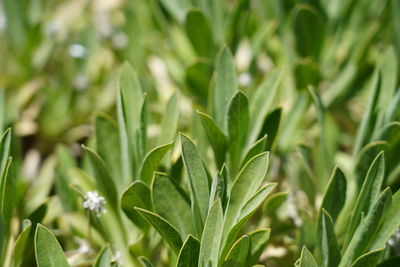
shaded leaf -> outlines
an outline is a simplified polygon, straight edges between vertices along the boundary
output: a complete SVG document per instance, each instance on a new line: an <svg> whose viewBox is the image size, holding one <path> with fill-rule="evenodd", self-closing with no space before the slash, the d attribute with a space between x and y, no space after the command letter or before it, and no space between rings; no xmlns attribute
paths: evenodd
<svg viewBox="0 0 400 267"><path fill-rule="evenodd" d="M153 226L159 233L162 237L165 242L169 245L176 254L177 256L179 253L180 249L182 245L182 241L179 233L170 223L160 216L147 210L139 208L135 208L149 223L153 225Z"/></svg>
<svg viewBox="0 0 400 267"><path fill-rule="evenodd" d="M177 267L198 267L199 254L200 248L200 243L196 238L191 235L189 235L183 245L179 253L177 263Z"/></svg>

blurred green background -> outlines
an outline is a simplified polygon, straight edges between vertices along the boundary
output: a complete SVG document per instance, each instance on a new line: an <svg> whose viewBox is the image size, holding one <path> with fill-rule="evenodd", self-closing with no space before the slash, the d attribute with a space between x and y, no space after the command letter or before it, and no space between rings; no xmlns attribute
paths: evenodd
<svg viewBox="0 0 400 267"><path fill-rule="evenodd" d="M149 101L149 117L148 138L153 145L161 134L160 126L166 104L175 92L179 97L179 131L188 132L198 142L202 155L209 155L204 131L200 129L194 110L208 112L212 111L211 90L215 82L214 72L219 52L226 46L234 57L239 88L251 98L256 98L256 90L276 68L281 68L283 73L277 93L271 97L270 112L275 111L279 114L276 143L272 147L274 158L270 176L280 182L281 189L304 190L310 203L298 209L303 214L309 205L314 206L335 164L339 164L345 169L351 169L356 155L364 145L374 140L373 136L385 123L399 119L400 92L398 87L400 44L400 0L226 0L222 1L200 0L2 0L0 7L0 132L12 126L16 174L22 177L18 200L23 204L24 194L31 190L26 199L34 195L34 182L48 164L54 167L50 161L58 146L64 144L76 159L81 160L81 145L93 136L95 115L101 112L117 118L116 105L117 86L123 63L128 61L135 69ZM382 110L391 105L393 111L389 119L377 116L375 127L361 143L355 144L357 130L367 107L374 70L380 73L382 78L376 110ZM289 234L290 242L281 237L274 241L276 246L286 246L289 252L274 251L279 259L278 265L293 261L298 250L293 247L297 244L307 244L307 234L313 230L305 221L299 243L292 241L290 226L276 222L276 234ZM396 160L389 168L390 182L395 190L400 186L400 171ZM21 204L20 217L26 218L33 211ZM318 102L323 104L324 122L320 123ZM51 185L43 197L54 193ZM317 99L307 89L310 85L316 93ZM322 177L320 182L312 182L314 177Z"/></svg>

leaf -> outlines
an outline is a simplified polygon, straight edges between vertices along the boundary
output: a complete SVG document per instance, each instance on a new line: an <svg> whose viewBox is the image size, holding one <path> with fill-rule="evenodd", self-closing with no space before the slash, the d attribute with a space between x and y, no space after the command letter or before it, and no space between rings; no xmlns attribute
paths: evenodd
<svg viewBox="0 0 400 267"><path fill-rule="evenodd" d="M387 142L377 141L369 144L362 149L357 157L357 158L354 171L356 176L357 191L358 190L360 190L368 171L369 170L372 163L380 152L383 151L386 153L388 146Z"/></svg>
<svg viewBox="0 0 400 267"><path fill-rule="evenodd" d="M222 244L223 249L221 253L221 257L224 257L229 250L230 247L233 243L237 235L241 229L244 225L254 213L270 194L276 186L278 184L274 183L275 184L268 184L263 187L254 194L241 209L239 217L235 223L232 228L224 228L224 231L228 231L228 234L224 236Z"/></svg>
<svg viewBox="0 0 400 267"><path fill-rule="evenodd" d="M215 74L215 85L213 93L213 116L218 126L224 128L225 119L225 115L228 104L231 98L237 90L238 88L234 61L231 53L225 45L221 50L218 57L217 62Z"/></svg>
<svg viewBox="0 0 400 267"><path fill-rule="evenodd" d="M97 185L100 189L102 193L110 203L115 210L117 210L118 202L117 195L117 191L114 182L109 174L104 162L99 156L99 155L89 148L85 146L82 146L86 152L89 157L91 163L92 163L95 174L96 182Z"/></svg>
<svg viewBox="0 0 400 267"><path fill-rule="evenodd" d="M248 235L250 239L250 246L248 258L247 257L246 264L249 265L256 264L265 248L267 242L268 242L270 235L271 230L269 229L259 229L257 230L252 232L248 234Z"/></svg>
<svg viewBox="0 0 400 267"><path fill-rule="evenodd" d="M258 137L259 138L260 138L264 135L268 136L265 150L267 151L271 151L273 145L279 129L280 123L281 118L282 108L278 108L274 110L269 114L268 115L264 121L262 128Z"/></svg>
<svg viewBox="0 0 400 267"><path fill-rule="evenodd" d="M400 90L397 90L397 91L391 100L387 108L385 108L385 117L384 121L387 123L393 121L395 121L398 116L400 112L400 109L398 108L400 105Z"/></svg>
<svg viewBox="0 0 400 267"><path fill-rule="evenodd" d="M288 193L286 192L278 192L273 194L272 194L265 203L264 208L264 213L268 216L273 216L273 215L276 211L286 200L288 196Z"/></svg>
<svg viewBox="0 0 400 267"><path fill-rule="evenodd" d="M152 201L155 210L160 216L164 218L174 226L180 233L183 240L187 235L193 233L192 217L191 216L189 199L187 199L185 192L178 186L180 185L174 183L171 178L164 174L159 173L155 173L154 180L152 184Z"/></svg>
<svg viewBox="0 0 400 267"><path fill-rule="evenodd" d="M200 233L207 215L208 208L209 202L209 188L207 175L197 148L189 138L181 134L182 152L183 159L189 179L190 185L190 192L192 207L192 211L197 231Z"/></svg>
<svg viewBox="0 0 400 267"><path fill-rule="evenodd" d="M268 166L268 161L269 153L265 152L258 155L252 158L242 169L233 183L229 203L225 215L225 224L224 229L228 231L232 227L239 217L242 209L246 203L259 187L265 178Z"/></svg>
<svg viewBox="0 0 400 267"><path fill-rule="evenodd" d="M183 22L186 14L186 10L192 7L190 0L160 0L160 2L164 7L177 21L182 22Z"/></svg>
<svg viewBox="0 0 400 267"><path fill-rule="evenodd" d="M390 207L392 195L390 189L386 188L380 195L372 207L370 211L363 220L362 220L343 254L341 263L340 263L339 267L349 266L352 262L366 251L376 235L382 222L386 215L389 207Z"/></svg>
<svg viewBox="0 0 400 267"><path fill-rule="evenodd" d="M361 218L361 213L367 214L373 204L377 198L381 189L383 181L385 169L385 160L382 151L375 159L369 169L358 197L350 220L346 235L346 238L343 246L347 247L358 225Z"/></svg>
<svg viewBox="0 0 400 267"><path fill-rule="evenodd" d="M213 41L212 31L209 24L208 20L200 9L192 9L187 12L185 23L185 27L187 35L193 46L195 50L200 57L211 57L212 55L214 42Z"/></svg>
<svg viewBox="0 0 400 267"><path fill-rule="evenodd" d="M130 185L123 193L121 199L121 208L129 219L136 225L145 231L148 229L148 225L141 215L136 211L134 207L142 208L148 210L152 210L151 199L151 193L150 189L148 185L141 181L136 181Z"/></svg>
<svg viewBox="0 0 400 267"><path fill-rule="evenodd" d="M62 249L59 243L55 237L52 232L42 225L38 224L36 229L35 236L35 250L36 262L39 267L68 267L69 265L66 259Z"/></svg>
<svg viewBox="0 0 400 267"><path fill-rule="evenodd" d="M239 167L242 150L245 143L248 131L249 123L249 114L248 101L246 96L242 91L237 91L231 99L228 104L226 117L227 119L228 136L229 144L228 148L229 148L231 167L232 174L236 174L236 171Z"/></svg>
<svg viewBox="0 0 400 267"><path fill-rule="evenodd" d="M266 147L267 139L267 135L264 135L264 136L251 146L248 150L242 161L241 166L242 167L253 157L265 151Z"/></svg>
<svg viewBox="0 0 400 267"><path fill-rule="evenodd" d="M205 222L203 233L201 238L199 260L200 258L200 265L206 265L206 263L211 262L210 267L218 266L218 258L220 250L222 234L223 232L223 214L222 207L220 199L217 199L213 204L208 214L207 218Z"/></svg>
<svg viewBox="0 0 400 267"><path fill-rule="evenodd" d="M140 255L139 259L142 266L143 267L153 267L153 265L150 261L150 260L145 257L141 256Z"/></svg>
<svg viewBox="0 0 400 267"><path fill-rule="evenodd" d="M317 221L318 224L317 229L317 236L318 240L322 240L322 227L321 223L322 221L323 209L327 211L331 217L332 221L335 222L340 212L344 206L346 199L347 185L346 178L344 174L339 167L335 167L335 168L327 185L324 193L322 202Z"/></svg>
<svg viewBox="0 0 400 267"><path fill-rule="evenodd" d="M295 264L296 267L318 267L318 266L313 256L305 246L303 246L303 247L300 258L299 259Z"/></svg>
<svg viewBox="0 0 400 267"><path fill-rule="evenodd" d="M380 92L380 88L381 78L380 74L377 70L372 78L371 87L371 93L366 111L364 113L363 118L359 127L355 143L354 153L355 155L359 153L363 146L367 144L370 139L373 132L374 123L376 119L376 109L378 105L378 100Z"/></svg>
<svg viewBox="0 0 400 267"><path fill-rule="evenodd" d="M162 237L165 242L169 245L176 254L177 256L179 253L180 249L182 245L182 241L179 233L170 223L160 216L147 210L139 208L135 208L149 223L153 225L153 226L159 233Z"/></svg>
<svg viewBox="0 0 400 267"><path fill-rule="evenodd" d="M325 36L325 22L322 15L312 6L307 4L299 4L294 8L293 15L293 26L295 37L295 42L297 50L302 57L306 57L311 56L316 59L318 58L322 48Z"/></svg>
<svg viewBox="0 0 400 267"><path fill-rule="evenodd" d="M14 198L15 200L15 179L13 174L12 163L12 158L10 157L1 176L0 185L0 229L6 240L11 232L11 223L12 215L15 203Z"/></svg>
<svg viewBox="0 0 400 267"><path fill-rule="evenodd" d="M212 66L209 61L203 58L201 58L186 67L185 80L189 92L194 101L203 107L206 107L208 102L209 86L210 81L212 74L212 70L213 72Z"/></svg>
<svg viewBox="0 0 400 267"><path fill-rule="evenodd" d="M199 254L200 248L200 243L196 238L189 234L181 249L179 253L177 263L177 267L198 267Z"/></svg>
<svg viewBox="0 0 400 267"><path fill-rule="evenodd" d="M383 255L385 250L383 247L382 249L370 251L368 253L364 254L358 258L356 260L351 266L352 267L375 267L380 260L382 255Z"/></svg>
<svg viewBox="0 0 400 267"><path fill-rule="evenodd" d="M71 181L67 178L69 178L67 174L71 168L76 167L75 159L70 150L66 147L62 145L58 145L56 149L57 160L56 175L56 179L55 184L57 193L63 207L63 211L71 211L76 210L77 206L78 206L75 192L71 188Z"/></svg>
<svg viewBox="0 0 400 267"><path fill-rule="evenodd" d="M387 215L384 221L371 246L371 250L376 250L380 249L386 245L386 243L395 231L399 228L400 224L400 190L398 190L393 196L391 205L388 211L387 210Z"/></svg>
<svg viewBox="0 0 400 267"><path fill-rule="evenodd" d="M104 246L103 247L97 256L94 265L93 263L93 267L111 267L111 258L112 254L110 246L108 244Z"/></svg>
<svg viewBox="0 0 400 267"><path fill-rule="evenodd" d="M22 263L24 258L29 240L30 234L32 227L32 226L29 220L29 225L21 232L15 242L14 248L13 251L13 265L14 267L21 266Z"/></svg>
<svg viewBox="0 0 400 267"><path fill-rule="evenodd" d="M260 134L263 124L275 98L279 85L283 75L283 71L282 68L277 68L273 70L268 76L261 84L256 90L253 96L250 100L250 124L249 122L250 135L248 141L250 144L254 142Z"/></svg>
<svg viewBox="0 0 400 267"><path fill-rule="evenodd" d="M248 235L244 235L233 245L226 258L223 265L225 267L245 267L250 248L250 239Z"/></svg>
<svg viewBox="0 0 400 267"><path fill-rule="evenodd" d="M158 136L158 140L157 144L160 145L165 144L171 142L175 139L178 123L179 115L179 104L178 97L177 93L174 93L170 98L167 104L166 111L165 109L165 114L161 123L161 133L159 137Z"/></svg>
<svg viewBox="0 0 400 267"><path fill-rule="evenodd" d="M0 139L0 176L2 176L5 170L7 163L9 159L10 148L11 142L11 130L9 127L3 134Z"/></svg>
<svg viewBox="0 0 400 267"><path fill-rule="evenodd" d="M215 200L220 199L221 199L222 209L225 210L227 204L229 199L228 195L229 187L229 178L227 174L227 172L226 165L224 165L222 170L220 171L222 172L217 172L212 182L212 184L210 194L210 201L209 199L210 207L209 206L210 209Z"/></svg>
<svg viewBox="0 0 400 267"><path fill-rule="evenodd" d="M120 101L118 114L119 118L119 127L123 132L121 137L122 141L120 150L127 149L122 146L127 145L128 150L123 157L127 160L133 161L128 164L133 164L133 169L137 168L138 165L141 160L139 152L143 149L139 147L139 143L142 138L141 133L143 118L142 110L145 105L145 99L143 91L136 73L130 64L126 62L123 66L118 86L119 90L118 95Z"/></svg>
<svg viewBox="0 0 400 267"><path fill-rule="evenodd" d="M341 254L338 242L335 235L333 221L329 213L324 209L322 209L321 222L322 230L320 242L321 244L322 256L323 262L323 266L330 267L334 267L338 266L341 258Z"/></svg>
<svg viewBox="0 0 400 267"><path fill-rule="evenodd" d="M139 178L144 182L147 184L150 184L152 180L154 173L157 169L161 162L165 154L173 147L173 146L172 142L168 144L162 145L155 148L148 153L145 157L140 168L139 174Z"/></svg>
<svg viewBox="0 0 400 267"><path fill-rule="evenodd" d="M119 142L119 135L117 126L115 122L111 118L104 114L100 114L96 116L95 128L96 130L96 149L99 155L104 161L113 178L117 181L121 181L117 185L123 186L121 178L120 169L119 165L121 161L120 159Z"/></svg>
<svg viewBox="0 0 400 267"><path fill-rule="evenodd" d="M220 168L223 164L225 160L225 156L227 148L227 143L228 141L226 136L222 130L217 126L215 122L211 117L204 113L197 111L197 113L200 117L202 123L206 131L207 135L208 138L212 146L215 158L217 163L217 167Z"/></svg>

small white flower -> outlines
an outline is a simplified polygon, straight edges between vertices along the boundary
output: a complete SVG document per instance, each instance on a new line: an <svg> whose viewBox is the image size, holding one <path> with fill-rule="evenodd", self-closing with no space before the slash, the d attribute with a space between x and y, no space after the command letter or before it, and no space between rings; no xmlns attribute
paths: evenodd
<svg viewBox="0 0 400 267"><path fill-rule="evenodd" d="M393 249L396 253L400 253L400 229L397 229L395 233L393 233L393 234L387 242L388 245L393 248Z"/></svg>
<svg viewBox="0 0 400 267"><path fill-rule="evenodd" d="M80 44L71 44L68 50L71 57L78 58L83 58L85 56L86 52L86 47Z"/></svg>
<svg viewBox="0 0 400 267"><path fill-rule="evenodd" d="M249 86L252 80L252 78L249 72L245 72L240 74L238 80L240 85L246 87L244 86Z"/></svg>
<svg viewBox="0 0 400 267"><path fill-rule="evenodd" d="M83 207L86 209L88 209L95 212L97 217L101 217L101 213L106 213L107 211L103 208L106 203L105 198L101 196L99 196L97 191L92 191L94 192L89 191L86 195L83 203Z"/></svg>

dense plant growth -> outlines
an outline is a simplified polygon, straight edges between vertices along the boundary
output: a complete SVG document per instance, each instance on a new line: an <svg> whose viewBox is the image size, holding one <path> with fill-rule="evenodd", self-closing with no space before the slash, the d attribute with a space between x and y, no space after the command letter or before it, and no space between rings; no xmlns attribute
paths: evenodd
<svg viewBox="0 0 400 267"><path fill-rule="evenodd" d="M256 0L217 1L195 0L99 1L4 0L0 7L0 49L3 60L0 69L0 260L1 266L165 266L192 267L271 266L333 267L400 266L400 123L399 57L400 53L400 3L395 0L326 1Z"/></svg>

